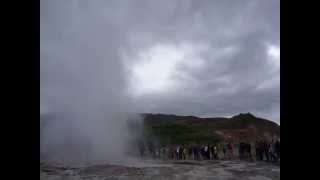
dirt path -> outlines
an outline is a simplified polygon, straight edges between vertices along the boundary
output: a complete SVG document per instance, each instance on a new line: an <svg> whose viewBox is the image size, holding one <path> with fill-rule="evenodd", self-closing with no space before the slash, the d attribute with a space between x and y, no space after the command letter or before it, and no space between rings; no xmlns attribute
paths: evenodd
<svg viewBox="0 0 320 180"><path fill-rule="evenodd" d="M40 180L74 180L78 179L97 180L115 180L119 179L128 180L163 180L167 179L188 180L203 180L207 179L214 180L258 180L280 179L280 166L271 163L261 162L231 161L144 161L132 167L113 165L100 165L77 168L55 167L42 164L40 166Z"/></svg>

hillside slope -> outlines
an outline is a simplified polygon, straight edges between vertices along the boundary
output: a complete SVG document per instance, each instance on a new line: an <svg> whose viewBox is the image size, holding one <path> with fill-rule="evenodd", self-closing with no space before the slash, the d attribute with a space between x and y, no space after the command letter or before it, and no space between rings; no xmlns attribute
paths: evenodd
<svg viewBox="0 0 320 180"><path fill-rule="evenodd" d="M254 141L258 139L265 139L280 138L280 126L272 121L257 117L249 113L245 113L234 116L230 118L216 117L218 118L201 118L193 116L182 116L158 114L142 114L144 121L145 136L148 138L157 138L161 144L173 144L205 143L211 143L223 141Z"/></svg>

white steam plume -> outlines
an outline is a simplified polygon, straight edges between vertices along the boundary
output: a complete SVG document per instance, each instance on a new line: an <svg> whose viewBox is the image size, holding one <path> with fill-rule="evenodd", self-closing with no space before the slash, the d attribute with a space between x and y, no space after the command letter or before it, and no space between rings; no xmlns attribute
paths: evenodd
<svg viewBox="0 0 320 180"><path fill-rule="evenodd" d="M112 10L89 1L41 0L41 20L40 24L41 42L40 52L41 94L40 101L42 114L41 123L41 155L49 161L57 161L63 163L89 163L107 162L112 163L123 162L127 160L125 153L130 137L126 128L127 112L130 112L129 99L126 93L126 72L119 56L120 47L122 42L122 30L110 20L114 17L108 17L104 13ZM46 115L51 115L50 119Z"/></svg>

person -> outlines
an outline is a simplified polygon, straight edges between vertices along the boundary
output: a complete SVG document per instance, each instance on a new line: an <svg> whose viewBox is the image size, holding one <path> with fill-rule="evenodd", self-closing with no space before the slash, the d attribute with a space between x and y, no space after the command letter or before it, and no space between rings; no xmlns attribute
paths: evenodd
<svg viewBox="0 0 320 180"><path fill-rule="evenodd" d="M252 160L252 156L251 143L249 143L247 144L248 158L250 160Z"/></svg>
<svg viewBox="0 0 320 180"><path fill-rule="evenodd" d="M142 141L138 141L138 146L141 159L144 155L145 147L143 142Z"/></svg>
<svg viewBox="0 0 320 180"><path fill-rule="evenodd" d="M229 142L227 147L228 149L228 157L229 159L233 159L233 146L231 142Z"/></svg>
<svg viewBox="0 0 320 180"><path fill-rule="evenodd" d="M158 158L160 155L160 151L159 147L156 146L154 150L154 158Z"/></svg>
<svg viewBox="0 0 320 180"><path fill-rule="evenodd" d="M265 150L263 150L266 157L266 161L269 162L270 161L269 150L269 143L266 141L264 141L264 148L263 149Z"/></svg>
<svg viewBox="0 0 320 180"><path fill-rule="evenodd" d="M259 147L260 155L259 153L260 156L259 157L262 162L264 159L264 145L265 147L264 142L262 139L259 143Z"/></svg>
<svg viewBox="0 0 320 180"><path fill-rule="evenodd" d="M183 153L182 151L183 155L183 160L186 160L187 158L188 151L185 145L183 148Z"/></svg>
<svg viewBox="0 0 320 180"><path fill-rule="evenodd" d="M179 160L182 160L183 158L183 148L184 150L183 146L180 146L179 151Z"/></svg>
<svg viewBox="0 0 320 180"><path fill-rule="evenodd" d="M174 146L170 145L169 150L169 159L174 160L176 159L176 148L175 150Z"/></svg>
<svg viewBox="0 0 320 180"><path fill-rule="evenodd" d="M196 151L196 145L194 145L192 146L193 160L197 160Z"/></svg>
<svg viewBox="0 0 320 180"><path fill-rule="evenodd" d="M166 146L162 148L162 155L163 159L166 159L167 147Z"/></svg>
<svg viewBox="0 0 320 180"><path fill-rule="evenodd" d="M156 154L155 150L155 146L154 146L153 142L149 141L151 142L148 142L148 149L153 158L155 158Z"/></svg>
<svg viewBox="0 0 320 180"><path fill-rule="evenodd" d="M231 159L234 159L235 155L234 156L235 148L235 147L233 143L231 141L230 145L231 143Z"/></svg>
<svg viewBox="0 0 320 180"><path fill-rule="evenodd" d="M255 148L252 148L255 146L254 142L251 141L250 144L250 152L251 160L255 161L256 159L256 153Z"/></svg>
<svg viewBox="0 0 320 180"><path fill-rule="evenodd" d="M214 145L210 145L209 147L210 159L211 160L215 159L214 158Z"/></svg>
<svg viewBox="0 0 320 180"><path fill-rule="evenodd" d="M204 159L208 160L211 158L209 157L208 156L209 152L209 148L207 144L206 146L205 144L203 154L204 155Z"/></svg>
<svg viewBox="0 0 320 180"><path fill-rule="evenodd" d="M280 139L278 139L275 143L275 150L276 156L276 160L277 162L280 158Z"/></svg>
<svg viewBox="0 0 320 180"><path fill-rule="evenodd" d="M239 150L239 158L242 159L243 159L244 149L244 143L242 142L240 142L238 152Z"/></svg>
<svg viewBox="0 0 320 180"><path fill-rule="evenodd" d="M213 156L215 160L218 160L218 152L217 147L218 146L214 145L213 150Z"/></svg>
<svg viewBox="0 0 320 180"><path fill-rule="evenodd" d="M204 146L202 146L204 145L200 146L199 153L200 151L200 159L203 160L204 154Z"/></svg>
<svg viewBox="0 0 320 180"><path fill-rule="evenodd" d="M269 145L269 149L268 150L271 163L272 162L276 161L275 160L274 145L274 140L272 139L271 143Z"/></svg>
<svg viewBox="0 0 320 180"><path fill-rule="evenodd" d="M201 148L199 144L198 143L195 147L195 152L196 160L200 160L200 158Z"/></svg>
<svg viewBox="0 0 320 180"><path fill-rule="evenodd" d="M189 159L190 159L194 160L193 151L193 147L194 146L190 145L188 147L188 155Z"/></svg>
<svg viewBox="0 0 320 180"><path fill-rule="evenodd" d="M263 141L259 141L257 142L256 151L258 159L257 157L257 159L261 161L263 161L264 158L263 153L264 155L263 148Z"/></svg>
<svg viewBox="0 0 320 180"><path fill-rule="evenodd" d="M223 149L224 159L226 159L226 145L223 145Z"/></svg>
<svg viewBox="0 0 320 180"><path fill-rule="evenodd" d="M255 146L256 160L260 160L259 147L259 141L257 140L256 139Z"/></svg>
<svg viewBox="0 0 320 180"><path fill-rule="evenodd" d="M180 154L179 156L180 151L180 147L178 146L177 145L176 152L176 160L179 160Z"/></svg>

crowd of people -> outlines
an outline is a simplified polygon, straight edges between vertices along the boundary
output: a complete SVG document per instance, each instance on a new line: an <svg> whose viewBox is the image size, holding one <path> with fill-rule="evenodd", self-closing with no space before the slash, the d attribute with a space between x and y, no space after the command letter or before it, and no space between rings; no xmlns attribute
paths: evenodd
<svg viewBox="0 0 320 180"><path fill-rule="evenodd" d="M260 141L256 142L256 148L255 146L256 152L256 159L258 160L262 160L266 159L268 161L278 161L280 158L280 140L274 141L273 139L270 144L266 141Z"/></svg>
<svg viewBox="0 0 320 180"><path fill-rule="evenodd" d="M263 140L252 143L243 143L245 142L235 143L230 142L224 143L210 144L202 145L198 144L186 145L170 145L162 147L154 145L152 142L146 144L142 143L139 144L140 157L144 157L151 154L152 158L157 158L173 160L224 160L241 159L265 161L274 162L278 162L280 159L280 139L277 140L273 140L270 142Z"/></svg>

